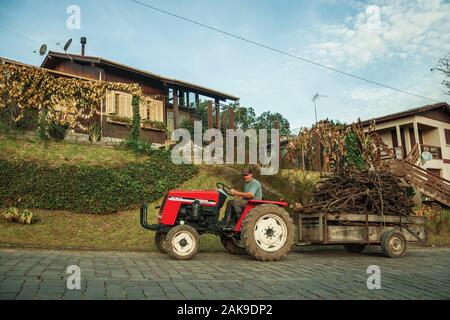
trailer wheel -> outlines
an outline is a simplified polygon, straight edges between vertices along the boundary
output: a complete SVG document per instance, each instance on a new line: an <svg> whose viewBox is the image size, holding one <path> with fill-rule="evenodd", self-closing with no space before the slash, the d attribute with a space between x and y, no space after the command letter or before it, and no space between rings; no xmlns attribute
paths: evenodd
<svg viewBox="0 0 450 320"><path fill-rule="evenodd" d="M161 253L167 253L167 251L165 247L165 243L166 233L160 231L156 231L154 239L155 243L156 246Z"/></svg>
<svg viewBox="0 0 450 320"><path fill-rule="evenodd" d="M247 252L253 258L260 261L278 261L289 252L294 242L293 221L287 212L282 208L276 205L270 204L264 204L256 207L247 215L243 223L241 236Z"/></svg>
<svg viewBox="0 0 450 320"><path fill-rule="evenodd" d="M195 229L187 225L179 225L172 228L167 234L165 242L165 247L169 255L178 260L189 260L197 253L199 241L199 235Z"/></svg>
<svg viewBox="0 0 450 320"><path fill-rule="evenodd" d="M367 245L361 244L344 244L343 246L346 251L350 253L362 253L364 250L366 246Z"/></svg>
<svg viewBox="0 0 450 320"><path fill-rule="evenodd" d="M221 233L220 238L221 242L224 247L228 252L229 253L233 255L245 255L246 253L245 247L242 247L237 244L236 243L232 238L222 234Z"/></svg>
<svg viewBox="0 0 450 320"><path fill-rule="evenodd" d="M384 232L381 238L381 249L384 255L391 258L398 258L404 255L407 249L407 244L406 239L402 232L396 229Z"/></svg>

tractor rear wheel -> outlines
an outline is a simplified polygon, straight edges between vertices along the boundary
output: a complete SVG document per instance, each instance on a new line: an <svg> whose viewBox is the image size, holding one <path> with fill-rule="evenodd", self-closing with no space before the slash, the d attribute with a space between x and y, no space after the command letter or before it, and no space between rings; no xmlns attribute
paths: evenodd
<svg viewBox="0 0 450 320"><path fill-rule="evenodd" d="M221 242L224 247L230 254L237 255L245 255L246 253L245 247L237 245L235 241L235 240L225 235L221 234L220 237Z"/></svg>
<svg viewBox="0 0 450 320"><path fill-rule="evenodd" d="M165 243L165 248L168 254L174 258L178 260L189 260L197 253L199 241L199 237L198 233L195 229L190 226L186 225L179 225L174 227L167 233Z"/></svg>
<svg viewBox="0 0 450 320"><path fill-rule="evenodd" d="M243 221L241 237L243 240L247 253L255 259L262 261L278 261L289 252L294 242L294 236L293 221L287 212L282 208L276 205L270 204L264 204L253 208Z"/></svg>
<svg viewBox="0 0 450 320"><path fill-rule="evenodd" d="M160 231L156 231L154 239L155 243L156 246L161 253L167 253L165 246L165 243L166 233Z"/></svg>

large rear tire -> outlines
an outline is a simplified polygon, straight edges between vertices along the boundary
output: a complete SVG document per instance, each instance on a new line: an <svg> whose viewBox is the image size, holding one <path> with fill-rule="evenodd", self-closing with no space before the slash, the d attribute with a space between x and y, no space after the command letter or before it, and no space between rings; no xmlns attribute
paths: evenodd
<svg viewBox="0 0 450 320"><path fill-rule="evenodd" d="M221 234L220 237L221 242L224 247L228 252L229 253L233 255L245 255L246 253L245 247L238 246L233 239L225 235Z"/></svg>
<svg viewBox="0 0 450 320"><path fill-rule="evenodd" d="M289 252L294 242L294 236L293 221L287 212L282 208L276 205L270 204L265 204L255 207L246 217L242 225L241 236L247 252L253 258L260 261L278 261Z"/></svg>
<svg viewBox="0 0 450 320"><path fill-rule="evenodd" d="M165 247L169 255L178 260L189 260L197 253L199 241L199 236L197 231L193 228L187 225L179 225L172 228L167 234L165 242Z"/></svg>
<svg viewBox="0 0 450 320"><path fill-rule="evenodd" d="M165 243L166 233L160 231L156 231L154 239L155 243L156 246L161 253L167 253L167 251L165 247Z"/></svg>

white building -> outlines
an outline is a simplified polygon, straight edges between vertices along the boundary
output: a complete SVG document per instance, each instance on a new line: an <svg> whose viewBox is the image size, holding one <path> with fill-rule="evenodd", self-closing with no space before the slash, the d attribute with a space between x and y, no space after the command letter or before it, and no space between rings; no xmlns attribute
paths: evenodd
<svg viewBox="0 0 450 320"><path fill-rule="evenodd" d="M449 104L442 102L413 109L368 120L361 122L366 129L374 120L376 130L382 139L394 152L397 159L412 159L416 165L443 178L450 180L450 108ZM432 159L424 160L431 155Z"/></svg>

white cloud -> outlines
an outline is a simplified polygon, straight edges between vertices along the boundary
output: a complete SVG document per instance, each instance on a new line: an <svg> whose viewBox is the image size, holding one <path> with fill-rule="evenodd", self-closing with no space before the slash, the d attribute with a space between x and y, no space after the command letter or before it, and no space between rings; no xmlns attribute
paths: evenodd
<svg viewBox="0 0 450 320"><path fill-rule="evenodd" d="M347 90L343 93L343 98L351 102L351 107L346 110L342 116L342 119L349 122L357 120L355 115L364 120L405 110L412 108L434 103L434 102L408 95L385 88L363 86L365 87L357 87ZM426 97L433 97L442 101L448 101L448 97L444 93L444 87L439 85L442 79L441 75L437 73L431 73L426 76L422 76L418 73L411 76L410 80L403 84L405 88L412 92L416 92Z"/></svg>
<svg viewBox="0 0 450 320"><path fill-rule="evenodd" d="M399 57L403 59L410 57L433 55L435 53L450 50L450 3L439 0L392 1L378 0L373 4L360 7L359 11L352 17L345 17L343 24L323 26L321 30L321 40L308 46L308 56L318 59L322 62L334 66L344 66L348 69L359 69L384 58L392 58Z"/></svg>

